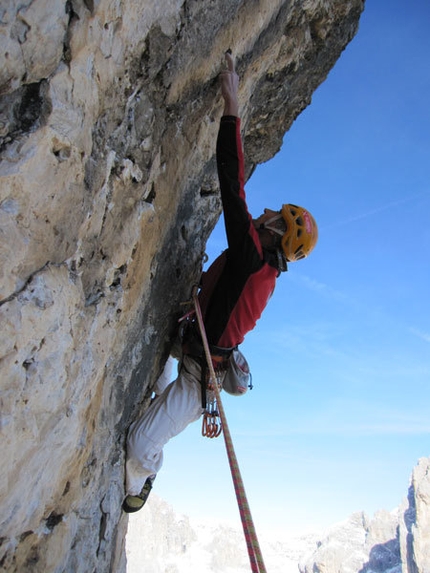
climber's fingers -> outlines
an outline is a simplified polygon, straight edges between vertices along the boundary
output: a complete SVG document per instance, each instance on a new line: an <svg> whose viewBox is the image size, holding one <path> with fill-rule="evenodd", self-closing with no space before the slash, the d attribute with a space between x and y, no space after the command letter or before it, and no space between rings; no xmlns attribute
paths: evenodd
<svg viewBox="0 0 430 573"><path fill-rule="evenodd" d="M226 51L225 56L227 67L228 71L232 73L236 72L235 71L235 64L233 56L231 51L230 49Z"/></svg>

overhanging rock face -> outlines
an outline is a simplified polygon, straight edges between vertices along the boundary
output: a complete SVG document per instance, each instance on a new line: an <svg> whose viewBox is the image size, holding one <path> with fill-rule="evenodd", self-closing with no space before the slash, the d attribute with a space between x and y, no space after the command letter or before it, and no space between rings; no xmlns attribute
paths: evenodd
<svg viewBox="0 0 430 573"><path fill-rule="evenodd" d="M312 94L357 31L363 0L196 0L192 1L24 0L19 3L8 0L0 9L0 233L0 297L1 439L2 443L0 565L5 571L58 572L123 571L126 518L122 517L124 437L128 424L142 406L167 352L180 302L189 297L191 284L197 279L205 243L220 213L214 158L215 140L221 109L217 80L226 48L233 49L241 79L240 98L248 175L256 164L273 157L293 120L310 102Z"/></svg>

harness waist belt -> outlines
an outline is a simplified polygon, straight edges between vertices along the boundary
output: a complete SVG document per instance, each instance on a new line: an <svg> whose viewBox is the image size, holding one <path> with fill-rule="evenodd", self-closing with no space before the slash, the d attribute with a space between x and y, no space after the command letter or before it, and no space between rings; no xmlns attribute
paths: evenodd
<svg viewBox="0 0 430 573"><path fill-rule="evenodd" d="M204 357L204 347L200 337L193 329L189 329L189 331L185 334L182 349L183 347L183 353L193 356L200 357ZM209 345L210 354L216 363L229 358L234 348L225 348L214 345Z"/></svg>

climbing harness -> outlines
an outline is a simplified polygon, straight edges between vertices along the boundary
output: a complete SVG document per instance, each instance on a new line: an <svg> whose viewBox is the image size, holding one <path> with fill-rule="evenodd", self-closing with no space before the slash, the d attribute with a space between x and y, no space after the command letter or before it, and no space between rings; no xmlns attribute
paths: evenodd
<svg viewBox="0 0 430 573"><path fill-rule="evenodd" d="M208 366L204 348L202 341L198 333L195 317L196 312L194 307L177 320L181 324L180 331L180 338L182 341L182 347L186 354L192 355L201 367L201 387L202 407L204 411L202 421L202 436L212 438L218 437L222 431L222 424L217 405L217 398L215 393L214 384L217 384L218 394L223 386L223 382L229 365L229 357L234 349L227 349L214 346L209 346L212 367L215 363L214 371L215 379L212 378L211 372ZM194 304L194 300L191 300L180 304ZM197 291L198 285L193 287Z"/></svg>
<svg viewBox="0 0 430 573"><path fill-rule="evenodd" d="M242 479L232 440L220 395L220 391L207 339L197 293L197 288L194 288L192 296L196 316L203 344L207 364L210 374L209 376L211 385L210 389L215 395L217 407L216 411L209 413L206 425L209 433L220 435L222 429L237 500L250 562L252 573L266 573L266 570L254 526ZM219 415L220 423L217 420ZM216 437L214 435L208 437Z"/></svg>

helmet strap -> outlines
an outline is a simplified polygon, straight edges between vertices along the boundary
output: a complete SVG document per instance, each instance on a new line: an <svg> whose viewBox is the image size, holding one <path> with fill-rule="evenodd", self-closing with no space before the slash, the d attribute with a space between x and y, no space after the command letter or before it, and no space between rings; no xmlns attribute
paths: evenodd
<svg viewBox="0 0 430 573"><path fill-rule="evenodd" d="M284 253L282 249L278 248L276 251L277 258L278 262L278 269L279 273L286 272L288 269L287 264L287 260Z"/></svg>
<svg viewBox="0 0 430 573"><path fill-rule="evenodd" d="M278 214L273 217L262 223L261 227L268 230L272 231L281 236L285 234L286 230L281 230L275 226L270 225L279 219L283 219L282 214Z"/></svg>

